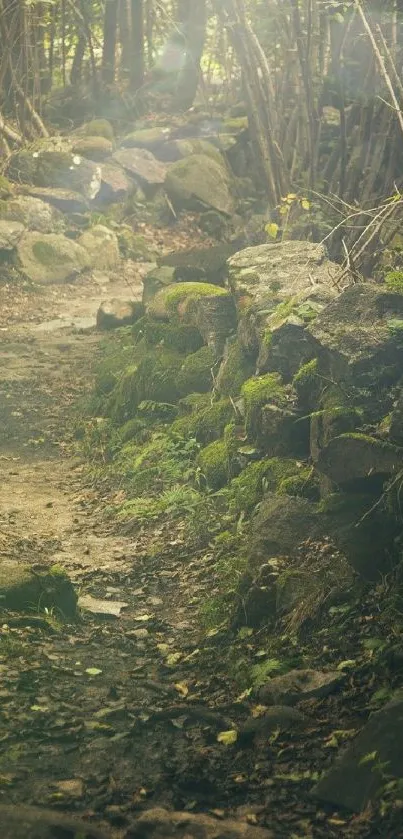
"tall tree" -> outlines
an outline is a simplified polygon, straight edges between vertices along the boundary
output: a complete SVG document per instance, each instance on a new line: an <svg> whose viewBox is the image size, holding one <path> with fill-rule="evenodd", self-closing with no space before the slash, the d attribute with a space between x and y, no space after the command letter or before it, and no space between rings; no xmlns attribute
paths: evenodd
<svg viewBox="0 0 403 839"><path fill-rule="evenodd" d="M188 109L193 103L197 90L200 78L200 63L203 52L206 32L207 14L207 5L206 0L178 0L178 15L177 24L179 33L182 37L184 48L184 61L178 77L176 96L176 105L183 109Z"/></svg>
<svg viewBox="0 0 403 839"><path fill-rule="evenodd" d="M115 77L116 44L117 40L118 6L118 0L106 0L104 16L103 37L102 72L102 79L105 84L113 84Z"/></svg>

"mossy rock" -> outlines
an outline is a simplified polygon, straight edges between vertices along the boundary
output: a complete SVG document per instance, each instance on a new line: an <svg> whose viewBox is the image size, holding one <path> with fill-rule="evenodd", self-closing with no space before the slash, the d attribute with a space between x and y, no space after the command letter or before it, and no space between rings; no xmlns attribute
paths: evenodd
<svg viewBox="0 0 403 839"><path fill-rule="evenodd" d="M12 154L8 162L6 172L7 178L18 183L30 184L34 183L37 165L36 160L32 152L25 149L19 151Z"/></svg>
<svg viewBox="0 0 403 839"><path fill-rule="evenodd" d="M113 143L108 139L101 136L87 136L76 139L72 148L73 153L77 154L96 162L102 161L111 155L113 148Z"/></svg>
<svg viewBox="0 0 403 839"><path fill-rule="evenodd" d="M237 477L233 478L229 486L229 508L231 513L236 514L243 512L250 512L261 500L265 492L276 492L284 481L291 479L298 474L298 462L290 458L276 458L267 458L249 463L240 473Z"/></svg>
<svg viewBox="0 0 403 839"><path fill-rule="evenodd" d="M120 143L123 148L144 148L153 151L166 141L168 133L166 129L157 126L150 128L143 128L137 129L125 135Z"/></svg>
<svg viewBox="0 0 403 839"><path fill-rule="evenodd" d="M196 138L184 138L174 141L175 145L181 157L185 158L191 155L204 155L211 158L219 165L225 167L226 165L225 159L219 149L207 140Z"/></svg>
<svg viewBox="0 0 403 839"><path fill-rule="evenodd" d="M304 410L311 411L317 406L320 395L324 387L324 383L319 374L319 360L315 358L300 367L293 379L292 384L297 396L298 405Z"/></svg>
<svg viewBox="0 0 403 839"><path fill-rule="evenodd" d="M39 613L45 609L53 610L57 618L72 618L76 615L77 597L73 586L66 572L58 566L51 567L48 571L34 574L29 566L9 560L2 560L0 567L0 609L3 613L8 610Z"/></svg>
<svg viewBox="0 0 403 839"><path fill-rule="evenodd" d="M243 384L253 375L255 365L253 361L243 350L238 340L234 340L226 349L223 360L217 375L216 387L220 394L227 396L235 397L239 395Z"/></svg>
<svg viewBox="0 0 403 839"><path fill-rule="evenodd" d="M314 464L318 461L322 449L326 447L332 439L346 433L355 432L363 422L363 414L360 409L356 408L345 392L336 385L327 386L316 404L317 410L312 412L310 416L310 453Z"/></svg>
<svg viewBox="0 0 403 839"><path fill-rule="evenodd" d="M184 361L178 376L178 391L184 395L194 392L197 388L200 392L205 392L212 389L214 382L213 374L216 362L213 350L209 347L202 347L198 350L187 357Z"/></svg>
<svg viewBox="0 0 403 839"><path fill-rule="evenodd" d="M83 125L81 127L77 133L81 133L89 137L102 137L112 142L114 138L114 131L111 123L107 119L99 119L91 120Z"/></svg>
<svg viewBox="0 0 403 839"><path fill-rule="evenodd" d="M154 258L154 252L146 238L140 234L137 233L128 227L120 227L117 233L119 248L121 256L126 259L130 259L134 261L152 261Z"/></svg>
<svg viewBox="0 0 403 839"><path fill-rule="evenodd" d="M211 443L203 449L199 454L197 463L206 481L208 488L212 490L217 490L225 486L228 481L229 475L229 464L227 446L225 441L222 439Z"/></svg>
<svg viewBox="0 0 403 839"><path fill-rule="evenodd" d="M320 501L320 486L318 477L313 468L308 466L299 469L296 473L285 478L280 482L277 490L280 495L287 495L301 497L311 501Z"/></svg>
<svg viewBox="0 0 403 839"><path fill-rule="evenodd" d="M227 291L212 284L195 282L187 282L183 283L175 283L161 290L147 306L147 310L150 316L159 319L169 319L173 315L186 312L186 309L191 302L204 297L225 296L229 296Z"/></svg>
<svg viewBox="0 0 403 839"><path fill-rule="evenodd" d="M175 282L175 268L169 266L161 265L152 268L143 279L143 294L142 298L144 305L149 304L159 291Z"/></svg>
<svg viewBox="0 0 403 839"><path fill-rule="evenodd" d="M178 376L183 360L178 354L156 351L147 354L138 364L128 368L124 373L111 394L108 406L108 415L116 422L123 422L133 417L140 403L146 400L165 403L175 404L180 396L180 392L178 388Z"/></svg>
<svg viewBox="0 0 403 839"><path fill-rule="evenodd" d="M178 404L180 416L190 416L210 407L212 400L212 395L209 393L201 393L196 391L180 399Z"/></svg>
<svg viewBox="0 0 403 839"><path fill-rule="evenodd" d="M222 243L206 248L193 248L167 254L158 259L159 266L168 266L175 269L174 276L174 281L189 282L194 280L199 281L203 280L211 283L215 285L224 285L227 271L227 260L236 250L236 246L232 243Z"/></svg>
<svg viewBox="0 0 403 839"><path fill-rule="evenodd" d="M162 346L169 351L174 351L186 355L190 353L194 353L203 346L203 340L197 328L183 323L168 323L161 321L155 321L146 316L136 323L133 328L133 336L136 341L143 339L148 347L151 348L158 346Z"/></svg>
<svg viewBox="0 0 403 839"><path fill-rule="evenodd" d="M266 375L252 377L243 384L241 390L241 395L244 401L245 419L246 432L250 439L256 439L261 432L261 409L269 403L279 408L286 408L290 403L290 388L282 384L281 377L275 373L271 373Z"/></svg>
<svg viewBox="0 0 403 839"><path fill-rule="evenodd" d="M208 396L207 404L200 403L200 398L201 394L191 394L192 399L198 408L192 412L184 416L180 416L171 426L172 432L177 434L185 439L194 438L203 445L205 445L221 438L226 427L233 415L233 407L230 400L226 399L221 399L215 402L211 402L211 396ZM183 404L186 400L180 400L179 409L183 408ZM194 400L195 396L199 397L199 401Z"/></svg>

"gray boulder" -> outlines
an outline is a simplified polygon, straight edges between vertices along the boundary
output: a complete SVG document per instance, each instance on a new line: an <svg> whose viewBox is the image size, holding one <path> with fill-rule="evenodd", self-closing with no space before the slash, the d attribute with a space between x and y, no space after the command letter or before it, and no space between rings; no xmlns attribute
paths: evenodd
<svg viewBox="0 0 403 839"><path fill-rule="evenodd" d="M312 790L314 797L336 806L356 811L363 811L370 802L374 800L388 778L403 778L403 695L401 691L379 711L372 714L367 724L334 764L325 774Z"/></svg>
<svg viewBox="0 0 403 839"><path fill-rule="evenodd" d="M303 700L318 698L322 698L337 690L345 680L345 675L339 671L319 671L311 669L294 669L283 675L271 678L268 682L259 689L259 699L263 704L274 705L293 705Z"/></svg>
<svg viewBox="0 0 403 839"><path fill-rule="evenodd" d="M165 165L157 160L151 152L146 149L138 148L131 148L118 150L113 154L112 159L130 174L141 186L152 187L162 186L165 180L166 174L166 169Z"/></svg>
<svg viewBox="0 0 403 839"><path fill-rule="evenodd" d="M227 216L231 216L235 209L232 178L226 165L205 154L196 154L188 157L171 165L166 176L165 187L168 195L176 210L186 209L196 211L206 207L210 207Z"/></svg>
<svg viewBox="0 0 403 839"><path fill-rule="evenodd" d="M75 213L85 213L89 208L89 202L78 192L72 190L55 188L56 189L49 188L29 187L29 194L35 198L47 203L61 212L69 215Z"/></svg>
<svg viewBox="0 0 403 839"><path fill-rule="evenodd" d="M107 331L129 325L135 323L144 313L144 308L140 301L126 301L118 299L113 299L108 301L104 301L99 308L97 314L96 322L98 329Z"/></svg>
<svg viewBox="0 0 403 839"><path fill-rule="evenodd" d="M89 254L80 244L67 238L61 234L44 234L34 231L24 233L17 246L17 254L23 272L29 280L35 283L47 285L54 283L61 283L68 282L74 279L82 272L91 266L91 260Z"/></svg>
<svg viewBox="0 0 403 839"><path fill-rule="evenodd" d="M119 202L124 202L135 187L134 182L120 166L115 163L107 161L103 163L101 174L101 187L96 199L97 204L107 204Z"/></svg>
<svg viewBox="0 0 403 839"><path fill-rule="evenodd" d="M350 383L358 387L372 388L378 385L384 388L400 380L403 362L403 295L389 291L383 286L368 283L354 285L348 288L323 310L308 328L309 334L315 339L323 370L323 374L336 381L343 381L345 387Z"/></svg>
<svg viewBox="0 0 403 839"><path fill-rule="evenodd" d="M30 230L36 230L42 233L59 233L64 231L65 227L65 223L62 213L50 204L45 201L41 200L30 195L18 195L0 208L0 215L2 219L18 222L26 228Z"/></svg>
<svg viewBox="0 0 403 839"><path fill-rule="evenodd" d="M120 266L120 256L118 240L116 233L103 225L96 225L79 236L78 244L87 251L90 261L91 267L97 270L104 271L114 271Z"/></svg>
<svg viewBox="0 0 403 839"><path fill-rule="evenodd" d="M337 485L341 485L375 476L392 476L403 468L403 449L373 437L359 433L345 433L330 440L319 452L316 463L316 468Z"/></svg>

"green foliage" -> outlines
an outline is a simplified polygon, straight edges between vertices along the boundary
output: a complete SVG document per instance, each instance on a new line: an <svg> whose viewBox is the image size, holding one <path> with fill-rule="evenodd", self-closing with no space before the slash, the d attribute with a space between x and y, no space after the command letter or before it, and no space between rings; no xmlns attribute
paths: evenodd
<svg viewBox="0 0 403 839"><path fill-rule="evenodd" d="M390 291L396 292L402 294L403 292L403 271L391 271L386 274L385 279L385 283L387 287Z"/></svg>
<svg viewBox="0 0 403 839"><path fill-rule="evenodd" d="M222 435L226 426L233 415L233 407L229 399L221 399L215 402L211 402L211 396L209 396L207 406L203 407L189 415L180 417L173 423L171 428L172 432L184 437L193 437L200 443L204 445L220 438ZM192 398L200 394L191 394ZM184 402L186 400L181 400L180 404Z"/></svg>
<svg viewBox="0 0 403 839"><path fill-rule="evenodd" d="M139 524L157 520L164 516L169 516L170 520L173 520L184 517L188 514L196 511L202 496L196 489L179 485L163 491L159 497L137 497L125 503L122 507L119 513L119 517L125 520L130 520Z"/></svg>
<svg viewBox="0 0 403 839"><path fill-rule="evenodd" d="M252 686L256 689L267 683L271 676L276 675L281 675L287 672L289 668L285 663L275 658L267 658L266 660L260 661L251 667L250 671Z"/></svg>
<svg viewBox="0 0 403 839"><path fill-rule="evenodd" d="M320 496L319 487L319 480L312 467L306 467L300 469L298 473L285 478L280 483L278 489L278 493L284 495L297 496L305 498L312 501L318 501Z"/></svg>
<svg viewBox="0 0 403 839"><path fill-rule="evenodd" d="M185 441L175 440L167 433L156 431L150 440L144 443L131 442L127 443L116 453L112 468L113 473L119 476L119 480L130 496L134 494L138 497L148 494L154 497L183 482L188 483L196 483L198 472L195 462L198 451L198 446L194 440Z"/></svg>
<svg viewBox="0 0 403 839"><path fill-rule="evenodd" d="M228 497L229 509L231 513L237 515L243 512L250 512L262 499L264 492L275 492L282 483L296 474L298 467L295 460L276 457L257 461L248 464L237 477L233 478L228 488Z"/></svg>
<svg viewBox="0 0 403 839"><path fill-rule="evenodd" d="M123 422L133 417L140 403L146 400L175 404L180 394L178 387L178 376L182 363L182 359L178 354L165 352L160 348L152 352L147 353L138 364L127 368L121 376L110 397L107 409L108 415L116 422Z"/></svg>
<svg viewBox="0 0 403 839"><path fill-rule="evenodd" d="M224 289L209 283L197 282L186 282L182 283L176 283L171 285L157 293L154 299L149 305L148 310L150 315L160 315L164 312L172 315L176 314L181 304L189 302L205 296L225 296L229 293Z"/></svg>
<svg viewBox="0 0 403 839"><path fill-rule="evenodd" d="M198 330L193 326L181 323L168 323L159 321L155 321L145 316L137 321L133 327L133 337L135 341L144 340L146 345L150 348L163 345L165 349L177 352L181 354L193 353L200 349L203 345L203 340Z"/></svg>

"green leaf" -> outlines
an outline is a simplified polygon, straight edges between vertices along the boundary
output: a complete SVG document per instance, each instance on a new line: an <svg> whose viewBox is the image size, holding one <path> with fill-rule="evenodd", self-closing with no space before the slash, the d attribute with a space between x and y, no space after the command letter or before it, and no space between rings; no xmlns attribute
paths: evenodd
<svg viewBox="0 0 403 839"><path fill-rule="evenodd" d="M178 652L174 652L167 656L166 661L167 666L172 666L179 662L182 657L182 653Z"/></svg>
<svg viewBox="0 0 403 839"><path fill-rule="evenodd" d="M92 676L96 676L101 674L102 672L102 670L98 668L94 667L89 667L91 668L86 668L85 672L89 675Z"/></svg>
<svg viewBox="0 0 403 839"><path fill-rule="evenodd" d="M238 733L236 729L220 732L217 737L217 741L226 745L232 745L237 741L238 737Z"/></svg>
<svg viewBox="0 0 403 839"><path fill-rule="evenodd" d="M376 750L374 751L369 753L364 756L360 759L359 764L361 766L373 762L377 759L378 754Z"/></svg>
<svg viewBox="0 0 403 839"><path fill-rule="evenodd" d="M308 199L304 198L302 198L301 201L301 205L302 209L307 211L310 210L311 205Z"/></svg>
<svg viewBox="0 0 403 839"><path fill-rule="evenodd" d="M276 240L279 229L279 225L273 222L266 225L265 230L270 237Z"/></svg>

